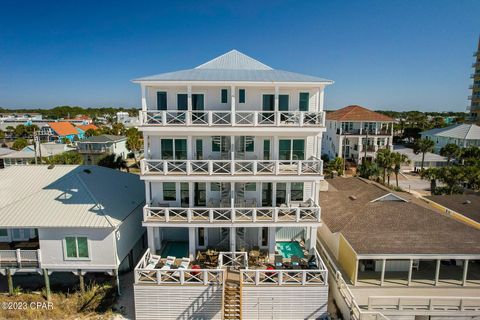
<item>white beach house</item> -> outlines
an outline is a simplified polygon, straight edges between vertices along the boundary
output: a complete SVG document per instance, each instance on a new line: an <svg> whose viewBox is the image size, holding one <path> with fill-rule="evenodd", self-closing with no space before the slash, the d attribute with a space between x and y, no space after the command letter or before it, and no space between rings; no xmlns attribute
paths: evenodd
<svg viewBox="0 0 480 320"><path fill-rule="evenodd" d="M315 319L326 315L328 289L326 268L315 248L317 229L321 224L319 201L319 184L322 179L321 140L325 128L323 106L324 88L333 81L275 69L235 50L233 50L195 68L136 79L134 83L140 84L142 96L141 127L145 143L145 158L141 163L141 178L145 181L146 197L143 224L147 229L149 248L135 270L135 306L137 319L154 319L160 314L166 319L206 318L213 319L264 319L268 318Z"/></svg>

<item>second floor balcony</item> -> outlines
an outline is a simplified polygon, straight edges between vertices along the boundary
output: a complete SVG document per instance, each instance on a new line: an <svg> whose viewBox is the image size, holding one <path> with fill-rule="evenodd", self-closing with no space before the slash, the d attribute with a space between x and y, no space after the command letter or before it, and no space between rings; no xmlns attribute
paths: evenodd
<svg viewBox="0 0 480 320"><path fill-rule="evenodd" d="M146 126L160 126L164 127L171 126L223 126L227 127L231 126L256 127L324 127L324 112L294 111L248 111L214 110L181 111L177 110L149 110L140 112L141 125Z"/></svg>
<svg viewBox="0 0 480 320"><path fill-rule="evenodd" d="M163 160L141 159L141 171L142 175L298 175L323 175L323 161L312 156L309 160Z"/></svg>

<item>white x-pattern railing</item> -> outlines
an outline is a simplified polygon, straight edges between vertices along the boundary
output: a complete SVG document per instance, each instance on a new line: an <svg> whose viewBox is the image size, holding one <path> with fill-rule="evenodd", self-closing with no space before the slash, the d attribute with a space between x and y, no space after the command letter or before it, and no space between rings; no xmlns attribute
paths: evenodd
<svg viewBox="0 0 480 320"><path fill-rule="evenodd" d="M253 127L264 126L324 126L324 112L296 111L212 111L198 110L192 111L180 110L148 110L146 111L140 111L142 125L149 126L249 126Z"/></svg>
<svg viewBox="0 0 480 320"><path fill-rule="evenodd" d="M171 175L323 175L323 163L321 159L299 160L169 160L141 159L141 173L144 175L150 174Z"/></svg>
<svg viewBox="0 0 480 320"><path fill-rule="evenodd" d="M247 252L220 252L219 257L219 268L225 267L240 268L248 268L248 257Z"/></svg>
<svg viewBox="0 0 480 320"><path fill-rule="evenodd" d="M301 207L266 207L244 208L235 207L233 208L198 208L154 207L147 204L143 210L144 218L144 222L159 223L227 223L266 222L303 223L307 222L314 223L320 222L321 214L319 206Z"/></svg>

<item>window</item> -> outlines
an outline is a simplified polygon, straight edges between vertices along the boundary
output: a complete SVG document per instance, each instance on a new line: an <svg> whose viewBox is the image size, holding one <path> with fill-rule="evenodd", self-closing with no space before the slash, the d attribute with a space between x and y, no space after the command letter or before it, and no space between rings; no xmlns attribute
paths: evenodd
<svg viewBox="0 0 480 320"><path fill-rule="evenodd" d="M177 94L177 109L180 110L188 110L188 95L186 94Z"/></svg>
<svg viewBox="0 0 480 320"><path fill-rule="evenodd" d="M205 182L197 183L197 181L194 185L194 205L197 206L205 206L206 204L206 184Z"/></svg>
<svg viewBox="0 0 480 320"><path fill-rule="evenodd" d="M287 95L279 95L279 111L288 111L289 105L289 96Z"/></svg>
<svg viewBox="0 0 480 320"><path fill-rule="evenodd" d="M212 182L210 186L210 190L213 192L217 192L220 191L220 183L214 182Z"/></svg>
<svg viewBox="0 0 480 320"><path fill-rule="evenodd" d="M161 156L163 160L169 160L173 159L173 139L161 139Z"/></svg>
<svg viewBox="0 0 480 320"><path fill-rule="evenodd" d="M264 140L263 143L263 159L266 160L270 160L270 140Z"/></svg>
<svg viewBox="0 0 480 320"><path fill-rule="evenodd" d="M167 93L165 92L157 92L157 110L167 110Z"/></svg>
<svg viewBox="0 0 480 320"><path fill-rule="evenodd" d="M6 229L0 229L0 237L7 237L8 235L8 230Z"/></svg>
<svg viewBox="0 0 480 320"><path fill-rule="evenodd" d="M302 139L285 140L281 139L280 141L279 139L279 160L304 160L304 140Z"/></svg>
<svg viewBox="0 0 480 320"><path fill-rule="evenodd" d="M228 93L227 89L221 89L221 103L227 103L228 97Z"/></svg>
<svg viewBox="0 0 480 320"><path fill-rule="evenodd" d="M286 183L277 183L276 190L276 205L279 206L282 204L286 204L287 201L285 200L287 199L286 194L287 196L286 187Z"/></svg>
<svg viewBox="0 0 480 320"><path fill-rule="evenodd" d="M250 183L246 183L245 186L245 191L256 191L256 183L252 182Z"/></svg>
<svg viewBox="0 0 480 320"><path fill-rule="evenodd" d="M272 94L265 94L263 95L262 106L262 110L265 111L273 111L274 109L274 100L275 102L274 95Z"/></svg>
<svg viewBox="0 0 480 320"><path fill-rule="evenodd" d="M187 139L161 139L161 155L163 160L183 160L187 159Z"/></svg>
<svg viewBox="0 0 480 320"><path fill-rule="evenodd" d="M196 159L198 160L202 160L203 158L203 140L201 139L196 139Z"/></svg>
<svg viewBox="0 0 480 320"><path fill-rule="evenodd" d="M172 182L163 182L163 200L166 201L176 201L176 183Z"/></svg>
<svg viewBox="0 0 480 320"><path fill-rule="evenodd" d="M245 89L239 89L239 103L245 103Z"/></svg>
<svg viewBox="0 0 480 320"><path fill-rule="evenodd" d="M309 101L309 93L307 92L301 92L299 95L299 110L302 111L308 111Z"/></svg>
<svg viewBox="0 0 480 320"><path fill-rule="evenodd" d="M200 247L204 247L205 245L205 228L201 227L199 228L198 229L198 246Z"/></svg>
<svg viewBox="0 0 480 320"><path fill-rule="evenodd" d="M261 236L261 246L264 247L268 246L268 227L262 227Z"/></svg>
<svg viewBox="0 0 480 320"><path fill-rule="evenodd" d="M212 139L212 152L220 152L220 145L221 137L219 136L213 136Z"/></svg>
<svg viewBox="0 0 480 320"><path fill-rule="evenodd" d="M73 236L70 237L66 237L65 240L65 248L66 258L69 259L89 259L88 241L87 237Z"/></svg>
<svg viewBox="0 0 480 320"><path fill-rule="evenodd" d="M185 139L175 139L175 151L174 149L175 159L178 160L186 160L187 158L187 140Z"/></svg>
<svg viewBox="0 0 480 320"><path fill-rule="evenodd" d="M252 136L248 136L246 137L245 138L245 151L248 152L254 152L254 137Z"/></svg>
<svg viewBox="0 0 480 320"><path fill-rule="evenodd" d="M301 182L299 183L291 183L291 193L290 191L291 197L291 201L303 201L303 183Z"/></svg>

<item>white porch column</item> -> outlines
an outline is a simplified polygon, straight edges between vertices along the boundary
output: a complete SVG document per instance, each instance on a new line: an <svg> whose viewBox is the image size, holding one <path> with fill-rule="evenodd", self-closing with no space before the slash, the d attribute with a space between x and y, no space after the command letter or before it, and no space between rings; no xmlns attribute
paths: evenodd
<svg viewBox="0 0 480 320"><path fill-rule="evenodd" d="M190 135L188 136L187 137L187 158L188 160L192 160L194 159L193 154L193 140L191 135Z"/></svg>
<svg viewBox="0 0 480 320"><path fill-rule="evenodd" d="M230 196L231 204L231 208L234 208L235 204L235 182L230 182Z"/></svg>
<svg viewBox="0 0 480 320"><path fill-rule="evenodd" d="M313 254L314 250L315 246L316 248L317 236L317 227L310 227L309 242L309 247L308 247L310 255L311 254Z"/></svg>
<svg viewBox="0 0 480 320"><path fill-rule="evenodd" d="M383 286L385 275L386 259L383 259L382 262L381 277L380 281L380 285Z"/></svg>
<svg viewBox="0 0 480 320"><path fill-rule="evenodd" d="M313 199L316 204L319 204L320 202L320 183L321 182L317 181L315 183L314 193L315 191Z"/></svg>
<svg viewBox="0 0 480 320"><path fill-rule="evenodd" d="M324 88L322 87L320 88L318 88L317 95L318 98L317 103L317 111L321 112L322 110L323 112L324 96Z"/></svg>
<svg viewBox="0 0 480 320"><path fill-rule="evenodd" d="M317 142L316 157L320 159L322 154L322 134L320 134L316 136Z"/></svg>
<svg viewBox="0 0 480 320"><path fill-rule="evenodd" d="M435 286L437 286L439 281L439 277L441 261L439 258L436 262L435 279Z"/></svg>
<svg viewBox="0 0 480 320"><path fill-rule="evenodd" d="M189 227L189 257L192 261L195 259L196 243L196 228L194 227Z"/></svg>
<svg viewBox="0 0 480 320"><path fill-rule="evenodd" d="M338 153L338 157L343 158L343 136L340 136L339 138Z"/></svg>
<svg viewBox="0 0 480 320"><path fill-rule="evenodd" d="M236 227L230 227L229 237L230 239L230 250L231 252L235 252L236 250Z"/></svg>
<svg viewBox="0 0 480 320"><path fill-rule="evenodd" d="M272 260L273 260L275 255L276 237L276 227L268 227L268 249L269 259Z"/></svg>
<svg viewBox="0 0 480 320"><path fill-rule="evenodd" d="M145 131L144 134L144 158L149 159L149 143L150 139L148 134Z"/></svg>
<svg viewBox="0 0 480 320"><path fill-rule="evenodd" d="M233 136L230 136L230 160L235 160L235 136L231 135ZM233 171L232 169L232 173L233 175Z"/></svg>
<svg viewBox="0 0 480 320"><path fill-rule="evenodd" d="M467 259L464 260L463 271L462 282L462 286L465 286L467 281L468 269L469 260Z"/></svg>
<svg viewBox="0 0 480 320"><path fill-rule="evenodd" d="M408 276L407 285L410 286L411 284L412 273L413 265L413 259L410 259L409 261L409 265Z"/></svg>
<svg viewBox="0 0 480 320"><path fill-rule="evenodd" d="M273 145L272 156L272 160L278 160L279 158L279 138L278 136L274 136L273 139Z"/></svg>
<svg viewBox="0 0 480 320"><path fill-rule="evenodd" d="M277 184L278 183L274 182L272 184L272 205L273 207L277 207L276 198L276 190Z"/></svg>
<svg viewBox="0 0 480 320"><path fill-rule="evenodd" d="M188 182L189 188L189 207L192 208L194 207L194 182Z"/></svg>
<svg viewBox="0 0 480 320"><path fill-rule="evenodd" d="M279 125L280 120L280 116L278 115L279 107L279 87L277 86L275 86L274 101L275 120L275 124L278 125Z"/></svg>
<svg viewBox="0 0 480 320"><path fill-rule="evenodd" d="M155 230L154 227L147 227L147 233L148 247L150 248L150 252L154 254L156 254L155 237L155 233L154 235Z"/></svg>
<svg viewBox="0 0 480 320"><path fill-rule="evenodd" d="M192 110L192 86L188 85L190 86L187 86L187 110L190 111Z"/></svg>
<svg viewBox="0 0 480 320"><path fill-rule="evenodd" d="M230 90L231 98L231 121L233 126L237 125L236 124L236 114L235 116L236 108L236 88L235 86L231 86Z"/></svg>
<svg viewBox="0 0 480 320"><path fill-rule="evenodd" d="M143 84L141 84L141 96L142 110L145 111L147 110L147 87Z"/></svg>
<svg viewBox="0 0 480 320"><path fill-rule="evenodd" d="M146 203L147 205L151 204L151 182L147 181L146 180L145 187L146 199Z"/></svg>

